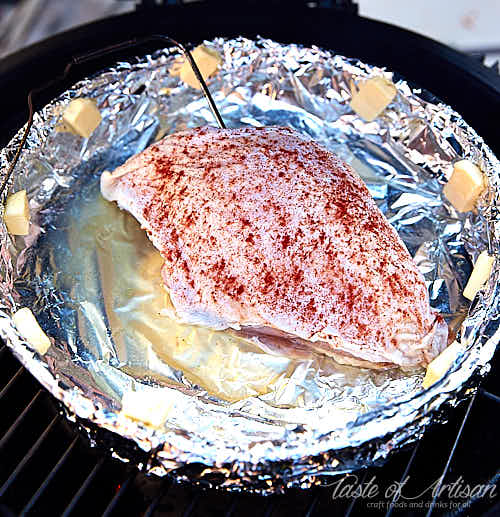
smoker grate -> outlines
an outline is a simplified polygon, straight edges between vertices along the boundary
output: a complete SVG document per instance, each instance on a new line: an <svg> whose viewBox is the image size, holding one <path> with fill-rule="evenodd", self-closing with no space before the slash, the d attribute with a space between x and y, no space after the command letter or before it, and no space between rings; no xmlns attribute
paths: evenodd
<svg viewBox="0 0 500 517"><path fill-rule="evenodd" d="M419 514L434 515L467 515L500 510L498 499L482 498L458 500L465 504L461 509L451 508L446 497L439 498L424 490L433 482L450 483L462 476L469 485L496 483L500 476L497 467L498 448L495 426L491 425L491 416L497 412L500 399L494 392L494 378L491 374L483 388L472 395L468 402L454 409L447 424L430 429L422 440L390 459L384 467L367 469L360 474L332 478L329 484L308 491L290 490L285 494L265 498L246 494L232 494L173 484L170 480L148 477L141 472L111 457L112 452L91 447L62 415L59 405L18 362L4 345L0 350L0 461L0 516L51 515L75 516L84 515L121 516L125 515L150 517L219 515L232 516L273 516L343 514L347 516L379 514L392 515L412 515L407 506L402 509L394 496L394 506L386 505L392 500L380 495L395 481L402 482L409 476L405 489L407 494L418 495ZM341 480L343 486L365 486L375 476L381 492L376 499L332 496L335 486ZM386 504L382 512L373 502Z"/></svg>

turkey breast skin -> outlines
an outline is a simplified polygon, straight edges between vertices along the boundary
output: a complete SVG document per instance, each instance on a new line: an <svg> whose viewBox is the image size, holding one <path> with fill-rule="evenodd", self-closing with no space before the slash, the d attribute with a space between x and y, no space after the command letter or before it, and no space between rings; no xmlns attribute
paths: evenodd
<svg viewBox="0 0 500 517"><path fill-rule="evenodd" d="M343 363L373 368L425 366L446 347L448 330L443 318L431 308L424 280L404 244L376 205L364 183L350 167L329 150L291 129L278 127L228 129L202 127L169 135L132 158L112 173L106 172L101 176L101 192L108 201L115 201L138 220L163 258L162 280L172 302L165 312L179 322L204 326L219 330L230 328L269 345L276 343L281 351L286 350L286 343L326 354Z"/></svg>

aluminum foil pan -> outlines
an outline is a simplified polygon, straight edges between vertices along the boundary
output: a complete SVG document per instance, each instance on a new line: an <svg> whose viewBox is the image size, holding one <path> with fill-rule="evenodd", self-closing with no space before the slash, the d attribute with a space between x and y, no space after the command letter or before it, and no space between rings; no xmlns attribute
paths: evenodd
<svg viewBox="0 0 500 517"><path fill-rule="evenodd" d="M500 164L483 141L454 110L385 70L315 48L238 38L205 42L220 53L224 62L208 84L227 126L285 125L309 135L341 156L363 177L376 201L406 243L427 281L432 305L441 311L465 349L444 379L426 391L421 388L423 371L373 371L339 365L324 357L290 357L268 354L249 342L226 333L179 325L158 314L165 302L159 279L161 260L133 218L101 198L97 181L102 171L114 168L164 134L215 122L203 96L169 72L179 55L168 49L108 69L75 85L37 113L12 181L11 190L28 189L33 220L30 236L11 238L1 225L1 282L0 333L30 372L81 421L97 425L133 441L143 451L154 451L154 460L144 466L149 472L230 489L243 489L269 493L287 486L309 487L325 475L346 472L384 460L391 452L420 437L443 403L456 404L470 387L472 376L485 374L499 338L498 322L500 293L498 260L488 284L471 306L461 295L474 259L485 247L497 254L500 225L498 206ZM442 187L459 157L478 163L490 181L477 213L458 214L442 196ZM376 74L395 79L399 95L379 119L367 124L349 109L351 84ZM119 414L124 391L162 392L171 407L166 424L157 430ZM88 140L59 130L60 115L70 99L81 96L95 98L104 120ZM19 336L10 320L13 310L29 306L54 344L45 356L38 355ZM0 154L0 164L4 173L21 137L21 131ZM182 467L195 464L202 466L188 471Z"/></svg>

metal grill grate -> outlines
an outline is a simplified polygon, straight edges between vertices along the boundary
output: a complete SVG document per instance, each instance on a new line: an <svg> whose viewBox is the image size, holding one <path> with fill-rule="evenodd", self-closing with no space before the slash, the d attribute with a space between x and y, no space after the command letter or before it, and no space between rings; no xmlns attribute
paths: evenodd
<svg viewBox="0 0 500 517"><path fill-rule="evenodd" d="M0 516L49 515L77 516L84 515L161 517L174 515L277 516L301 515L306 516L342 514L348 516L377 514L394 515L411 514L407 508L398 507L398 501L382 497L374 498L332 497L333 485L341 478L333 478L329 485L308 491L291 490L285 494L266 498L244 494L231 494L176 485L165 479L151 478L111 457L110 452L91 448L62 416L55 401L17 361L4 346L0 352ZM491 415L498 411L499 397L493 393L493 375L486 385L464 404L453 411L448 424L431 429L422 440L394 457L383 468L371 468L360 473L342 478L342 484L365 484L375 476L382 495L388 486L396 481L402 482L409 476L405 489L407 494L420 494L434 481L439 479L441 484L453 482L462 475L468 483L496 483L500 476L497 469L498 448L495 427L491 425ZM498 501L488 498L464 499L465 507L451 511L444 498L433 497L429 490L420 497L418 515L476 515L486 510L497 511ZM383 502L385 507L373 507L372 502Z"/></svg>

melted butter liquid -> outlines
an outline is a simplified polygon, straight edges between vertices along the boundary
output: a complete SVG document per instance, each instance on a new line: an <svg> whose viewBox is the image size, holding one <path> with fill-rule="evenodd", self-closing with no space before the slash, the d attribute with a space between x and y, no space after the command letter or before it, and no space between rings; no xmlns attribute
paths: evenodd
<svg viewBox="0 0 500 517"><path fill-rule="evenodd" d="M68 292L76 307L79 339L85 349L79 352L79 357L91 356L92 369L102 369L95 379L100 382L105 368L107 386L101 386L104 391L111 389L119 393L135 379L186 389L186 380L201 387L216 398L232 402L263 394L267 403L278 407L311 407L326 397L341 397L345 387L365 386L368 381L374 386L383 384L387 379L402 376L402 372L374 371L339 364L329 357L292 355L288 347L285 355L266 353L255 343L230 331L215 331L202 327L179 324L161 313L170 301L161 281L162 258L133 217L101 197L98 183L85 186L79 202L75 203L64 229L64 269Z"/></svg>
<svg viewBox="0 0 500 517"><path fill-rule="evenodd" d="M237 401L250 396L268 393L279 380L288 377L296 365L294 359L267 354L250 341L223 331L215 331L200 327L179 324L160 313L169 301L167 292L163 289L160 273L162 258L133 217L98 195L94 201L88 203L82 208L79 219L70 233L71 248L76 259L80 261L79 250L95 251L93 263L99 282L86 291L100 290L100 305L92 302L93 312L87 310L85 317L92 320L94 328L107 327L106 335L102 334L104 355L115 355L122 371L137 378L145 378L159 382L172 380L161 363L182 371L189 381L199 385L215 396L230 401ZM113 349L106 354L106 346ZM105 314L100 315L99 305Z"/></svg>

